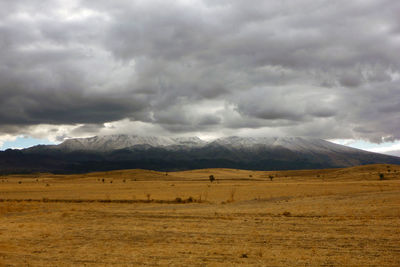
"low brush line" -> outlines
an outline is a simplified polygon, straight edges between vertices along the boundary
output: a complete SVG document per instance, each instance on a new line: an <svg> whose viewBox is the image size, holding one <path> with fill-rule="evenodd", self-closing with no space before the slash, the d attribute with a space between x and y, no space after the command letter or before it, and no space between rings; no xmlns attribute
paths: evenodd
<svg viewBox="0 0 400 267"><path fill-rule="evenodd" d="M95 199L49 199L45 198L43 199L0 199L0 202L32 202L55 203L118 203L123 204L146 203L153 203L170 204L174 204L197 203L204 203L208 201L193 199L194 198L182 199L178 198L174 200L158 200L154 199L148 200L117 200Z"/></svg>

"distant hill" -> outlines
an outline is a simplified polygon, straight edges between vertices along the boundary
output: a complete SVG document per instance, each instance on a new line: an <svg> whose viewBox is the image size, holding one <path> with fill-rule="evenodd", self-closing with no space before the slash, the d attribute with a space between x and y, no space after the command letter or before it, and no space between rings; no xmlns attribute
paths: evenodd
<svg viewBox="0 0 400 267"><path fill-rule="evenodd" d="M400 157L400 150L392 150L394 151L389 151L385 152L385 154L395 156Z"/></svg>
<svg viewBox="0 0 400 267"><path fill-rule="evenodd" d="M287 170L332 168L381 163L390 164L400 164L400 158L392 156L369 152L340 145L319 139L299 137L271 137L265 138L239 137L235 136L220 138L210 142L204 141L196 137L179 138L127 135L111 135L87 138L69 139L58 145L42 145L20 150L7 150L0 153L0 172L7 173L40 172L67 173L79 173L84 172L139 168L166 171L208 168L229 168L263 170Z"/></svg>

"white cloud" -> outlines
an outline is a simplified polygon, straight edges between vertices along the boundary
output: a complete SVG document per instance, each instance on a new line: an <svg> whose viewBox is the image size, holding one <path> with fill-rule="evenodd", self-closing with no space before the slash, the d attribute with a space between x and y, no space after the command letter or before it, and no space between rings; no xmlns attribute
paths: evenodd
<svg viewBox="0 0 400 267"><path fill-rule="evenodd" d="M394 151L400 151L400 142L396 142L390 145L385 145L381 147L371 148L373 149L367 149L372 152L382 153L386 153Z"/></svg>
<svg viewBox="0 0 400 267"><path fill-rule="evenodd" d="M3 135L0 135L0 149L2 149L4 142L11 141L15 141L18 137L18 136L7 134Z"/></svg>

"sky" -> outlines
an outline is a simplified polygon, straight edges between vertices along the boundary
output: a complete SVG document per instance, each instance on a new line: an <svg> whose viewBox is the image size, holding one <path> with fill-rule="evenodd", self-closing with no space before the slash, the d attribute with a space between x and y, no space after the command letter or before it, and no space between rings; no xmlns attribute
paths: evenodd
<svg viewBox="0 0 400 267"><path fill-rule="evenodd" d="M339 143L380 152L400 149L400 1L386 0L300 0L296 1L194 0L161 1L145 0L84 0L15 0L0 2L0 149L25 147L41 143L46 144L59 143L68 138L113 134L130 134L164 136L196 136L207 139L233 135L244 136L300 136L321 138Z"/></svg>

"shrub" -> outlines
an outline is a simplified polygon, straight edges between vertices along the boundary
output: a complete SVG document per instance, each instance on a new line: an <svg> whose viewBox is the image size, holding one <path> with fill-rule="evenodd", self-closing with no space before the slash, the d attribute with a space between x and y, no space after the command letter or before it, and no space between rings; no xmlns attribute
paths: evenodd
<svg viewBox="0 0 400 267"><path fill-rule="evenodd" d="M291 216L291 213L287 211L286 211L281 214L287 217Z"/></svg>
<svg viewBox="0 0 400 267"><path fill-rule="evenodd" d="M382 180L386 179L385 178L383 173L380 173L379 175L379 179Z"/></svg>
<svg viewBox="0 0 400 267"><path fill-rule="evenodd" d="M213 182L215 179L214 175L210 175L209 178L210 182Z"/></svg>

